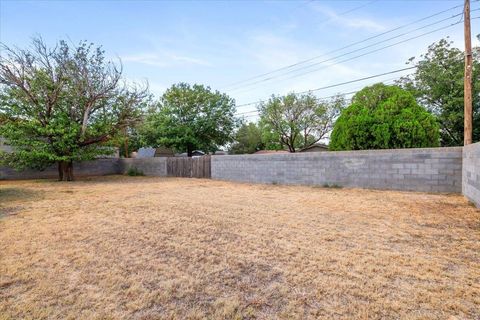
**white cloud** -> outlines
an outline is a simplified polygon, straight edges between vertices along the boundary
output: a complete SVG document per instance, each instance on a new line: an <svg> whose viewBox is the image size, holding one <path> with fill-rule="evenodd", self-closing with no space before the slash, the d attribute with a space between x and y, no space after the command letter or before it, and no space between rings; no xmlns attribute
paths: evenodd
<svg viewBox="0 0 480 320"><path fill-rule="evenodd" d="M301 59L303 55L302 49L298 42L293 41L290 39L277 36L272 34L263 33L261 34L257 34L251 37L249 43L251 44L246 48L248 55L252 57L262 68L269 69L273 69L294 63Z"/></svg>
<svg viewBox="0 0 480 320"><path fill-rule="evenodd" d="M164 60L160 59L158 55L152 54L138 54L136 55L129 55L121 57L122 62L131 62L144 64L152 66L163 67L169 66L166 64Z"/></svg>
<svg viewBox="0 0 480 320"><path fill-rule="evenodd" d="M126 62L130 62L144 64L146 65L164 68L169 67L183 65L192 65L207 66L211 66L211 64L204 60L190 57L186 56L183 56L168 52L155 52L151 53L145 53L130 55L126 55L121 57L122 61Z"/></svg>
<svg viewBox="0 0 480 320"><path fill-rule="evenodd" d="M332 23L346 27L358 29L366 29L372 31L385 31L386 27L374 20L365 18L359 18L345 17L340 14L336 13L335 11L328 7L316 4L312 5L312 7L316 11L320 13L328 19L319 25L322 25Z"/></svg>
<svg viewBox="0 0 480 320"><path fill-rule="evenodd" d="M280 75L294 69L289 69L250 81L250 86L237 86L227 87L226 91L236 97L238 102L242 103L254 101L260 99L267 98L271 94L284 94L290 92L300 92L338 82L361 77L369 73L363 71L369 69L362 65L357 64L353 67L348 65L338 64L334 66L332 62L325 65L325 70L321 72L313 72L302 76L296 77L294 76L312 70L308 68L298 72L289 73L285 75ZM242 47L243 55L248 56L248 64L257 66L257 74L259 74L287 66L312 57L313 56L322 56L322 48L318 46L318 43L305 43L289 37L284 37L271 33L257 33L249 38L247 42L247 46ZM335 88L332 93L342 91L346 88ZM272 81L261 81L263 79L273 77ZM321 64L315 68L322 68ZM326 55L324 59L329 58ZM326 92L321 92L322 95Z"/></svg>
<svg viewBox="0 0 480 320"><path fill-rule="evenodd" d="M295 34L289 35L279 30L267 32L260 32L255 29L255 33L247 36L247 40L242 45L230 44L234 51L241 52L246 59L237 62L240 68L244 65L248 67L255 66L257 75L266 72L287 66L317 56L321 56L328 48L323 47L321 43L306 41L299 41ZM263 98L272 93L285 93L293 91L299 92L337 82L364 76L374 72L366 66L357 62L356 64L349 64L333 65L320 72L313 72L305 76L291 78L296 72L285 76L276 77L275 80L255 83L257 80L249 81L253 85L237 90L232 90L238 86L225 87L226 91L232 94L241 102L249 102L256 97ZM324 14L336 23L341 22L345 24L341 19L348 20L347 26L351 27L372 29L377 31L386 29L382 24L366 19L346 19L329 9L324 8ZM346 88L337 88L333 93L341 91ZM329 58L327 55L323 58L312 62ZM322 68L321 64L313 69ZM300 73L306 72L311 69L306 69ZM276 72L270 76L277 76ZM323 7L314 6L319 9ZM244 79L249 78L245 75Z"/></svg>

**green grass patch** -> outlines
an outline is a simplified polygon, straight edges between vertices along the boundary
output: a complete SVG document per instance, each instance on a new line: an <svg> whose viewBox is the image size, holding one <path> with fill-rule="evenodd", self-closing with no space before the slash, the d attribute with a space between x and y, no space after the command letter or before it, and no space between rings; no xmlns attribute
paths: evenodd
<svg viewBox="0 0 480 320"><path fill-rule="evenodd" d="M143 171L142 171L135 167L131 167L127 170L126 174L129 176L144 176L144 175Z"/></svg>
<svg viewBox="0 0 480 320"><path fill-rule="evenodd" d="M325 188L334 188L339 189L344 188L340 185L336 184L329 184L327 183L322 186Z"/></svg>

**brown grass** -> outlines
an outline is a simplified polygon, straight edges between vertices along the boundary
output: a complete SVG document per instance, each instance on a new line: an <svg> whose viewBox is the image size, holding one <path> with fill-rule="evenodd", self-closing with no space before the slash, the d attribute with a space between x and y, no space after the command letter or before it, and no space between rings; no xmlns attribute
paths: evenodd
<svg viewBox="0 0 480 320"><path fill-rule="evenodd" d="M392 319L480 319L480 213L459 195L440 195L417 193L239 184L205 180L138 177L108 177L70 183L46 181L0 182L0 269L0 319L201 319L300 319L315 318Z"/></svg>

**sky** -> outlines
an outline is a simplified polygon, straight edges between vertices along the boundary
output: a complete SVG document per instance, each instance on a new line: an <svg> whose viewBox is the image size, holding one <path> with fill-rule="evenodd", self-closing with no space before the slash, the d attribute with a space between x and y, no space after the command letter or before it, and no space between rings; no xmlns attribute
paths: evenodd
<svg viewBox="0 0 480 320"><path fill-rule="evenodd" d="M319 0L277 1L118 1L111 0L97 1L44 1L0 0L0 42L8 46L29 47L32 37L40 36L51 45L64 38L74 44L84 40L103 46L108 58L115 61L121 60L125 77L132 82L148 83L151 92L158 98L172 84L182 82L203 84L227 94L236 100L238 114L255 121L255 102L266 99L273 94L283 94L320 88L404 68L408 59L426 52L428 45L448 36L459 49L463 47L463 25L461 18L463 0L440 1L420 0L377 0L323 1ZM367 85L382 81L390 84L396 78L412 72L408 70L366 80L312 92L320 98L358 90ZM478 45L475 35L480 33L480 19L473 19L472 24L472 40ZM480 16L480 2L472 0L472 18ZM306 60L310 61L276 72L274 71ZM435 14L435 16L416 23L412 23Z"/></svg>

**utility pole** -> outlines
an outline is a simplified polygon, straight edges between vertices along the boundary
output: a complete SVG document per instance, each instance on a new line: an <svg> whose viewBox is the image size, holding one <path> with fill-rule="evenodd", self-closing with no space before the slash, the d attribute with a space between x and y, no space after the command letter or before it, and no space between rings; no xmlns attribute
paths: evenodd
<svg viewBox="0 0 480 320"><path fill-rule="evenodd" d="M464 145L472 144L472 52L471 37L470 14L470 0L465 0L464 9L464 28L465 50L465 58L464 81Z"/></svg>

